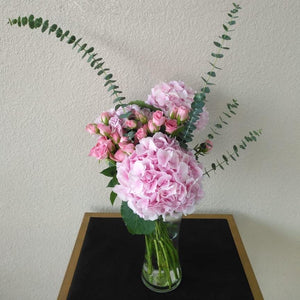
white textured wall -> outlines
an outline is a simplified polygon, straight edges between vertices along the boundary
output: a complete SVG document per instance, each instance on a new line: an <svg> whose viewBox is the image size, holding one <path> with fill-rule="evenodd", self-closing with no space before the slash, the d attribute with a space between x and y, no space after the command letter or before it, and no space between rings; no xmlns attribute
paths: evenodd
<svg viewBox="0 0 300 300"><path fill-rule="evenodd" d="M109 190L105 189L107 179L99 175L100 168L94 159L86 156L94 142L83 128L101 112L111 107L112 102L103 86L103 82L69 45L59 42L55 37L25 28L6 26L7 18L31 13L48 19L87 41L101 53L128 99L145 99L152 87L161 80L181 79L195 89L199 89L201 82L200 76L209 70L208 60L214 47L211 42L220 34L226 13L231 7L231 0L200 0L138 1L134 0L106 1L79 0L73 1L35 1L1 0L0 25L1 124L0 187L0 299L56 299L84 212L89 211L118 211L119 203L112 208L109 202ZM218 72L217 83L209 97L208 107L212 122L230 99L236 97L241 103L238 115L215 143L214 153L205 158L204 165L214 160L251 129L264 128L264 134L257 144L251 144L238 161L204 182L206 196L197 212L233 213L265 299L276 300L295 300L300 298L299 279L300 275L299 160L300 145L299 60L300 0L277 1L265 0L241 1L242 9L237 30L232 34L231 49L221 62L224 71Z"/></svg>

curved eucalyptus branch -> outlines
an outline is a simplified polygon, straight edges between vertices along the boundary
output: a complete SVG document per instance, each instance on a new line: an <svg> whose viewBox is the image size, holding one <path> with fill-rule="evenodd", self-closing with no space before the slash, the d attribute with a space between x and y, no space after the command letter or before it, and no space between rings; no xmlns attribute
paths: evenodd
<svg viewBox="0 0 300 300"><path fill-rule="evenodd" d="M223 160L220 163L217 159L216 163L212 163L211 165L211 169L207 170L205 167L205 171L203 175L210 177L209 173L213 171L216 171L217 168L224 170L224 164L229 165L229 161L231 158L234 162L239 156L239 149L245 150L247 146L248 143L252 142L256 142L258 137L262 134L262 129L258 129L260 130L254 130L249 132L249 135L244 137L241 141L241 142L238 146L236 145L233 146L233 152L231 152L227 151L227 155L223 154L222 157Z"/></svg>
<svg viewBox="0 0 300 300"><path fill-rule="evenodd" d="M73 49L78 48L78 53L83 52L82 59L88 57L87 61L93 69L97 71L97 76L103 75L105 82L104 86L108 87L106 91L111 92L111 96L115 96L114 97L113 103L121 103L126 98L120 95L122 92L116 84L116 80L113 79L113 75L108 68L103 67L105 63L101 57L97 58L96 57L98 54L94 52L94 47L87 47L87 43L80 43L82 40L82 38L77 39L74 35L70 35L70 31L68 30L64 32L62 29L55 24L49 25L49 20L45 20L44 22L42 18L35 18L32 14L28 17L20 17L20 16L16 19L9 19L9 24L13 25L17 24L19 27L28 25L30 29L36 29L41 27L42 34L48 30L49 35L53 32L60 41L64 41L65 37L68 44L73 44Z"/></svg>
<svg viewBox="0 0 300 300"><path fill-rule="evenodd" d="M225 24L223 24L223 28L225 31L220 37L219 35L220 41L218 42L214 41L214 45L219 49L215 52L211 53L211 56L215 58L214 62L210 62L212 69L207 73L208 77L207 78L201 77L204 82L203 88L201 88L201 92L196 94L195 95L191 110L189 114L189 118L185 125L182 133L179 137L179 140L182 147L187 148L187 143L191 141L194 137L193 132L196 128L195 124L199 118L199 115L202 111L203 106L206 101L206 95L210 93L210 88L208 87L216 84L210 82L211 78L216 78L216 70L220 70L222 69L216 66L217 60L223 58L224 54L220 52L223 50L229 50L229 48L224 46L225 42L231 39L228 32L234 31L230 27L236 24L236 19L239 17L236 15L241 8L238 4L233 3L234 8L228 14L230 20Z"/></svg>

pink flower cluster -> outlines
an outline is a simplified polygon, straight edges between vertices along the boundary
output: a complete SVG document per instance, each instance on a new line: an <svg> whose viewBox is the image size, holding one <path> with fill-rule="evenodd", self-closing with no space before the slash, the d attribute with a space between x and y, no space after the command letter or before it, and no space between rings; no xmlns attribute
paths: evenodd
<svg viewBox="0 0 300 300"><path fill-rule="evenodd" d="M186 87L182 81L172 81L168 83L164 82L159 84L152 88L151 93L148 97L146 103L150 104L162 110L166 116L169 116L173 119L179 118L180 119L186 120L192 104L195 92L190 88ZM198 130L204 129L208 122L209 115L207 110L204 105L203 111L200 115L196 125Z"/></svg>
<svg viewBox="0 0 300 300"><path fill-rule="evenodd" d="M203 196L203 191L201 186L202 170L191 152L182 149L176 139L171 138L160 132L151 137L141 139L134 152L120 163L117 163L117 177L120 185L115 186L114 190L123 201L127 201L130 208L143 219L148 220L154 220L161 216L164 218L178 213L189 214L193 212L195 205Z"/></svg>

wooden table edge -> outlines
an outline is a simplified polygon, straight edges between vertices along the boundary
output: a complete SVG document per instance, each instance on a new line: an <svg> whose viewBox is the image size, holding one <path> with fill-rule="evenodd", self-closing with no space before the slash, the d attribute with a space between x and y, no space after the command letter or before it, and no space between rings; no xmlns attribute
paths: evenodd
<svg viewBox="0 0 300 300"><path fill-rule="evenodd" d="M228 222L236 247L242 264L249 284L250 288L255 300L264 300L248 257L241 238L236 224L232 214L193 214L182 218L187 219L226 219ZM120 213L100 213L88 212L84 214L84 215L79 231L71 256L60 290L57 300L66 300L72 281L86 233L90 218L94 217L97 218L119 218L121 217Z"/></svg>

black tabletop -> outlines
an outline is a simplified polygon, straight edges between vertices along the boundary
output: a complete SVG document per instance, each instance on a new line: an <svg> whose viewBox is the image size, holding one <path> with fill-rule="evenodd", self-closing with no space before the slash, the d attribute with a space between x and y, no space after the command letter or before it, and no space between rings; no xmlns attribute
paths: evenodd
<svg viewBox="0 0 300 300"><path fill-rule="evenodd" d="M71 300L110 299L140 299L145 300L150 299L229 300L247 300L254 299L252 294L233 239L227 219L183 219L181 227L179 245L179 252L183 275L182 282L176 290L165 294L158 294L151 291L144 286L141 280L141 273L144 255L144 237L129 234L122 220L118 218L97 218L91 217L88 226L67 299Z"/></svg>

